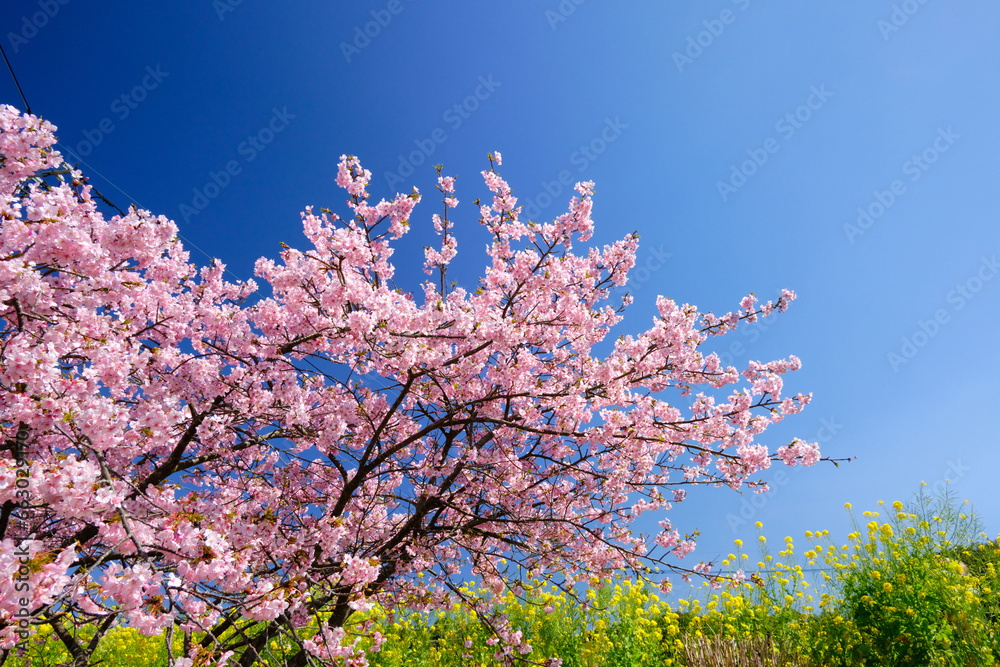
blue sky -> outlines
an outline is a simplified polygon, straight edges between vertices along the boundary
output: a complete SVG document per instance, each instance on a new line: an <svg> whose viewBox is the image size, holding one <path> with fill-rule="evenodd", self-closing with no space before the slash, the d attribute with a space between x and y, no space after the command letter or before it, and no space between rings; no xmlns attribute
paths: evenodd
<svg viewBox="0 0 1000 667"><path fill-rule="evenodd" d="M1000 299L998 212L1000 60L997 33L1000 6L989 0L814 3L733 0L611 3L594 0L476 3L381 0L349 3L216 0L197 3L85 3L80 0L5 0L0 37L33 110L58 126L61 143L81 156L94 185L122 208L131 203L176 219L197 263L219 256L238 278L250 278L256 257L277 257L280 242L304 247L298 213L308 204L347 211L334 180L339 155L355 154L372 173L375 200L416 186L426 195L396 256L399 278L413 286L423 279L421 248L434 236L429 217L439 210L433 164L458 177L459 282L472 282L485 266L484 241L472 200L486 193L479 174L491 149L503 152L503 174L536 220L561 214L571 193L558 179L596 181L594 243L602 244L636 229L642 237L632 291L636 299L618 334L649 327L657 293L719 313L733 309L747 292L774 299L786 287L800 295L787 313L716 341L736 366L797 354L804 368L787 378L787 389L815 393L812 405L764 435L773 449L795 436L820 441L824 455L857 460L805 469L775 465L763 478L788 475L740 517L742 496L727 489L698 489L670 514L678 528L703 534L694 556L711 560L730 551L733 538L752 540L758 519L772 540L826 527L841 540L849 530L843 502L864 510L950 478L957 495L975 502L991 537L1000 531L996 484L1000 358L996 332ZM24 107L12 81L0 77L0 102Z"/></svg>

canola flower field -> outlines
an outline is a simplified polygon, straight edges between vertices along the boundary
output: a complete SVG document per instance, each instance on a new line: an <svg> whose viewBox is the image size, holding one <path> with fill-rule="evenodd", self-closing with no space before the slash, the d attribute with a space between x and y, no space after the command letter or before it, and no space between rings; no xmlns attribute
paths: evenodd
<svg viewBox="0 0 1000 667"><path fill-rule="evenodd" d="M729 575L711 581L672 608L651 581L622 579L599 582L575 596L539 580L523 582L519 596L510 591L498 603L513 628L528 642L529 653L504 648L474 613L456 605L447 613L386 612L378 607L350 618L353 631L370 635L377 631L385 638L380 651L372 652L370 639L360 642L371 665L383 667L474 667L531 662L565 667L726 666L776 665L803 666L953 666L991 665L1000 660L1000 540L987 541L972 510L946 493L934 501L919 493L912 504L895 503L862 513L862 526L847 503L854 528L843 545L835 544L827 530L805 532L808 548L799 555L790 536L773 556L763 535L757 535L757 558L745 553L741 539L721 565ZM106 667L167 666L166 638L145 637L133 628L115 628L101 640L91 662ZM54 667L72 662L50 627L40 626L32 641L31 666ZM292 646L275 639L264 656L269 665L280 666L294 651ZM173 656L183 655L183 634L172 636ZM467 585L462 594L484 600L489 594ZM807 573L821 567L820 581L811 583ZM25 662L11 655L6 662L21 667Z"/></svg>

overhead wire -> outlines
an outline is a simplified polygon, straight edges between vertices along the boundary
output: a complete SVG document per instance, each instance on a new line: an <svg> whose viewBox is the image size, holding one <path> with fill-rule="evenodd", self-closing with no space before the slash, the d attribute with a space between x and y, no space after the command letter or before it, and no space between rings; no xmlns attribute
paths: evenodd
<svg viewBox="0 0 1000 667"><path fill-rule="evenodd" d="M57 141L57 145L80 163L86 165L88 169L96 174L113 187L124 195L138 208L148 210L144 207L133 197L70 149ZM0 51L22 100L26 113L34 115L12 66L0 43ZM177 236L190 246L210 259L216 259L178 232ZM100 198L124 216L123 211L104 196L97 192ZM227 267L225 271L242 283L242 279Z"/></svg>
<svg viewBox="0 0 1000 667"><path fill-rule="evenodd" d="M69 153L74 159L83 164L91 171L96 174L114 188L123 194L135 206L140 209L149 210L107 177L83 159L71 149L64 145L57 142L57 146ZM217 259L205 251L183 235L178 231L177 236L187 245L193 248L212 260ZM240 282L244 280L227 267L224 271ZM109 204L121 212L121 209L105 199Z"/></svg>
<svg viewBox="0 0 1000 667"><path fill-rule="evenodd" d="M86 166L89 171L94 173L122 194L138 209L149 210L140 203L122 188L90 164L70 148L58 142L55 145L73 157L77 162ZM27 113L34 115L12 66L0 43L0 51L22 100ZM216 259L178 231L177 236L188 246L195 249L211 260ZM384 378L376 375L371 378L374 384L379 385L381 389L387 389L392 385ZM108 205L118 211L122 215L126 214L117 206L97 190L94 189L95 194ZM227 267L224 271L240 282L244 282L242 278ZM322 372L308 359L307 363L319 373ZM64 165L67 169L71 169L64 161Z"/></svg>
<svg viewBox="0 0 1000 667"><path fill-rule="evenodd" d="M11 75L24 104L27 113L31 114L32 112L28 103L25 95L20 85L9 60L6 55L5 51L3 50L2 43L0 43L0 51Z"/></svg>

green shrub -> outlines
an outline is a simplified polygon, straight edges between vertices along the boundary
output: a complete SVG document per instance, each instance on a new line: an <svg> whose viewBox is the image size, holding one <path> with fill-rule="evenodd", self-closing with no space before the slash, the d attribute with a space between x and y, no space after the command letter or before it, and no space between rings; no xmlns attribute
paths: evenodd
<svg viewBox="0 0 1000 667"><path fill-rule="evenodd" d="M647 581L598 581L578 599L539 581L526 583L520 596L508 594L497 602L512 631L519 631L532 649L525 657L538 662L558 655L564 667L617 667L773 664L761 654L784 654L784 664L805 667L924 666L941 665L968 667L993 664L1000 656L998 644L1000 545L986 541L972 508L957 504L947 491L934 502L918 492L915 502L862 513L867 525L860 527L854 516L846 545L835 544L828 531L806 532L810 545L800 565L791 537L785 539L782 550L773 558L763 535L758 535L759 560L752 575L706 582L704 595L681 600L678 612L661 601ZM500 648L477 615L457 605L447 612L427 613L375 609L352 617L352 632L365 627L386 637L381 653L370 653L370 638L359 642L374 667L475 667L498 664L493 656ZM103 667L166 666L164 637L144 638L134 629L116 628L103 638L94 657ZM70 661L60 643L44 625L32 644L32 665L49 667ZM273 640L264 656L269 665L280 666L293 649L287 640ZM730 570L749 571L751 560L736 539L734 551L721 564ZM469 599L488 601L489 595L466 586L462 593ZM819 568L825 571L819 582L811 582L805 573ZM174 636L174 655L180 654L182 635ZM88 640L94 629L84 626L79 635Z"/></svg>

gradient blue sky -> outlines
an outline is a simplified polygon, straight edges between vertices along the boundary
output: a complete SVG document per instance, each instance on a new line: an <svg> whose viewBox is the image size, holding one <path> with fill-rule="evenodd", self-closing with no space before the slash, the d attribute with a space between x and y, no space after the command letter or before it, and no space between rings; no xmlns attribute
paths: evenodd
<svg viewBox="0 0 1000 667"><path fill-rule="evenodd" d="M355 154L372 173L375 200L416 186L426 195L396 256L399 278L413 286L423 279L421 248L434 236L429 216L439 210L433 163L458 176L459 282L472 282L486 264L473 200L487 192L479 175L491 150L503 152L503 174L536 220L562 213L570 193L557 179L596 180L594 243L601 244L636 229L641 236L633 304L619 332L636 332L650 325L657 293L721 314L751 291L766 299L792 288L800 297L784 315L716 340L737 365L796 354L804 368L788 377L787 389L814 393L813 404L763 437L774 448L795 436L820 441L824 455L857 460L805 469L775 465L763 478L788 474L739 525L742 497L729 489L699 489L671 512L678 529L703 533L695 556L711 560L730 551L734 537L752 541L758 519L772 540L826 527L840 540L849 532L844 501L864 510L950 478L957 495L975 502L991 537L1000 530L996 476L1000 393L998 181L1000 81L999 5L989 0L813 3L714 0L710 2L507 1L502 3L207 0L198 3L5 0L0 36L34 112L58 126L61 143L81 156L94 185L122 208L131 203L176 219L197 263L219 256L239 278L250 278L256 257L277 257L280 241L303 248L299 213L307 204L347 211L334 180L339 155ZM182 210L232 161L234 175L196 216ZM24 107L7 74L0 78L0 102ZM408 156L422 146L433 153L418 165ZM399 184L401 160L415 170ZM874 215L858 227L859 207ZM273 140L254 148L248 137Z"/></svg>

